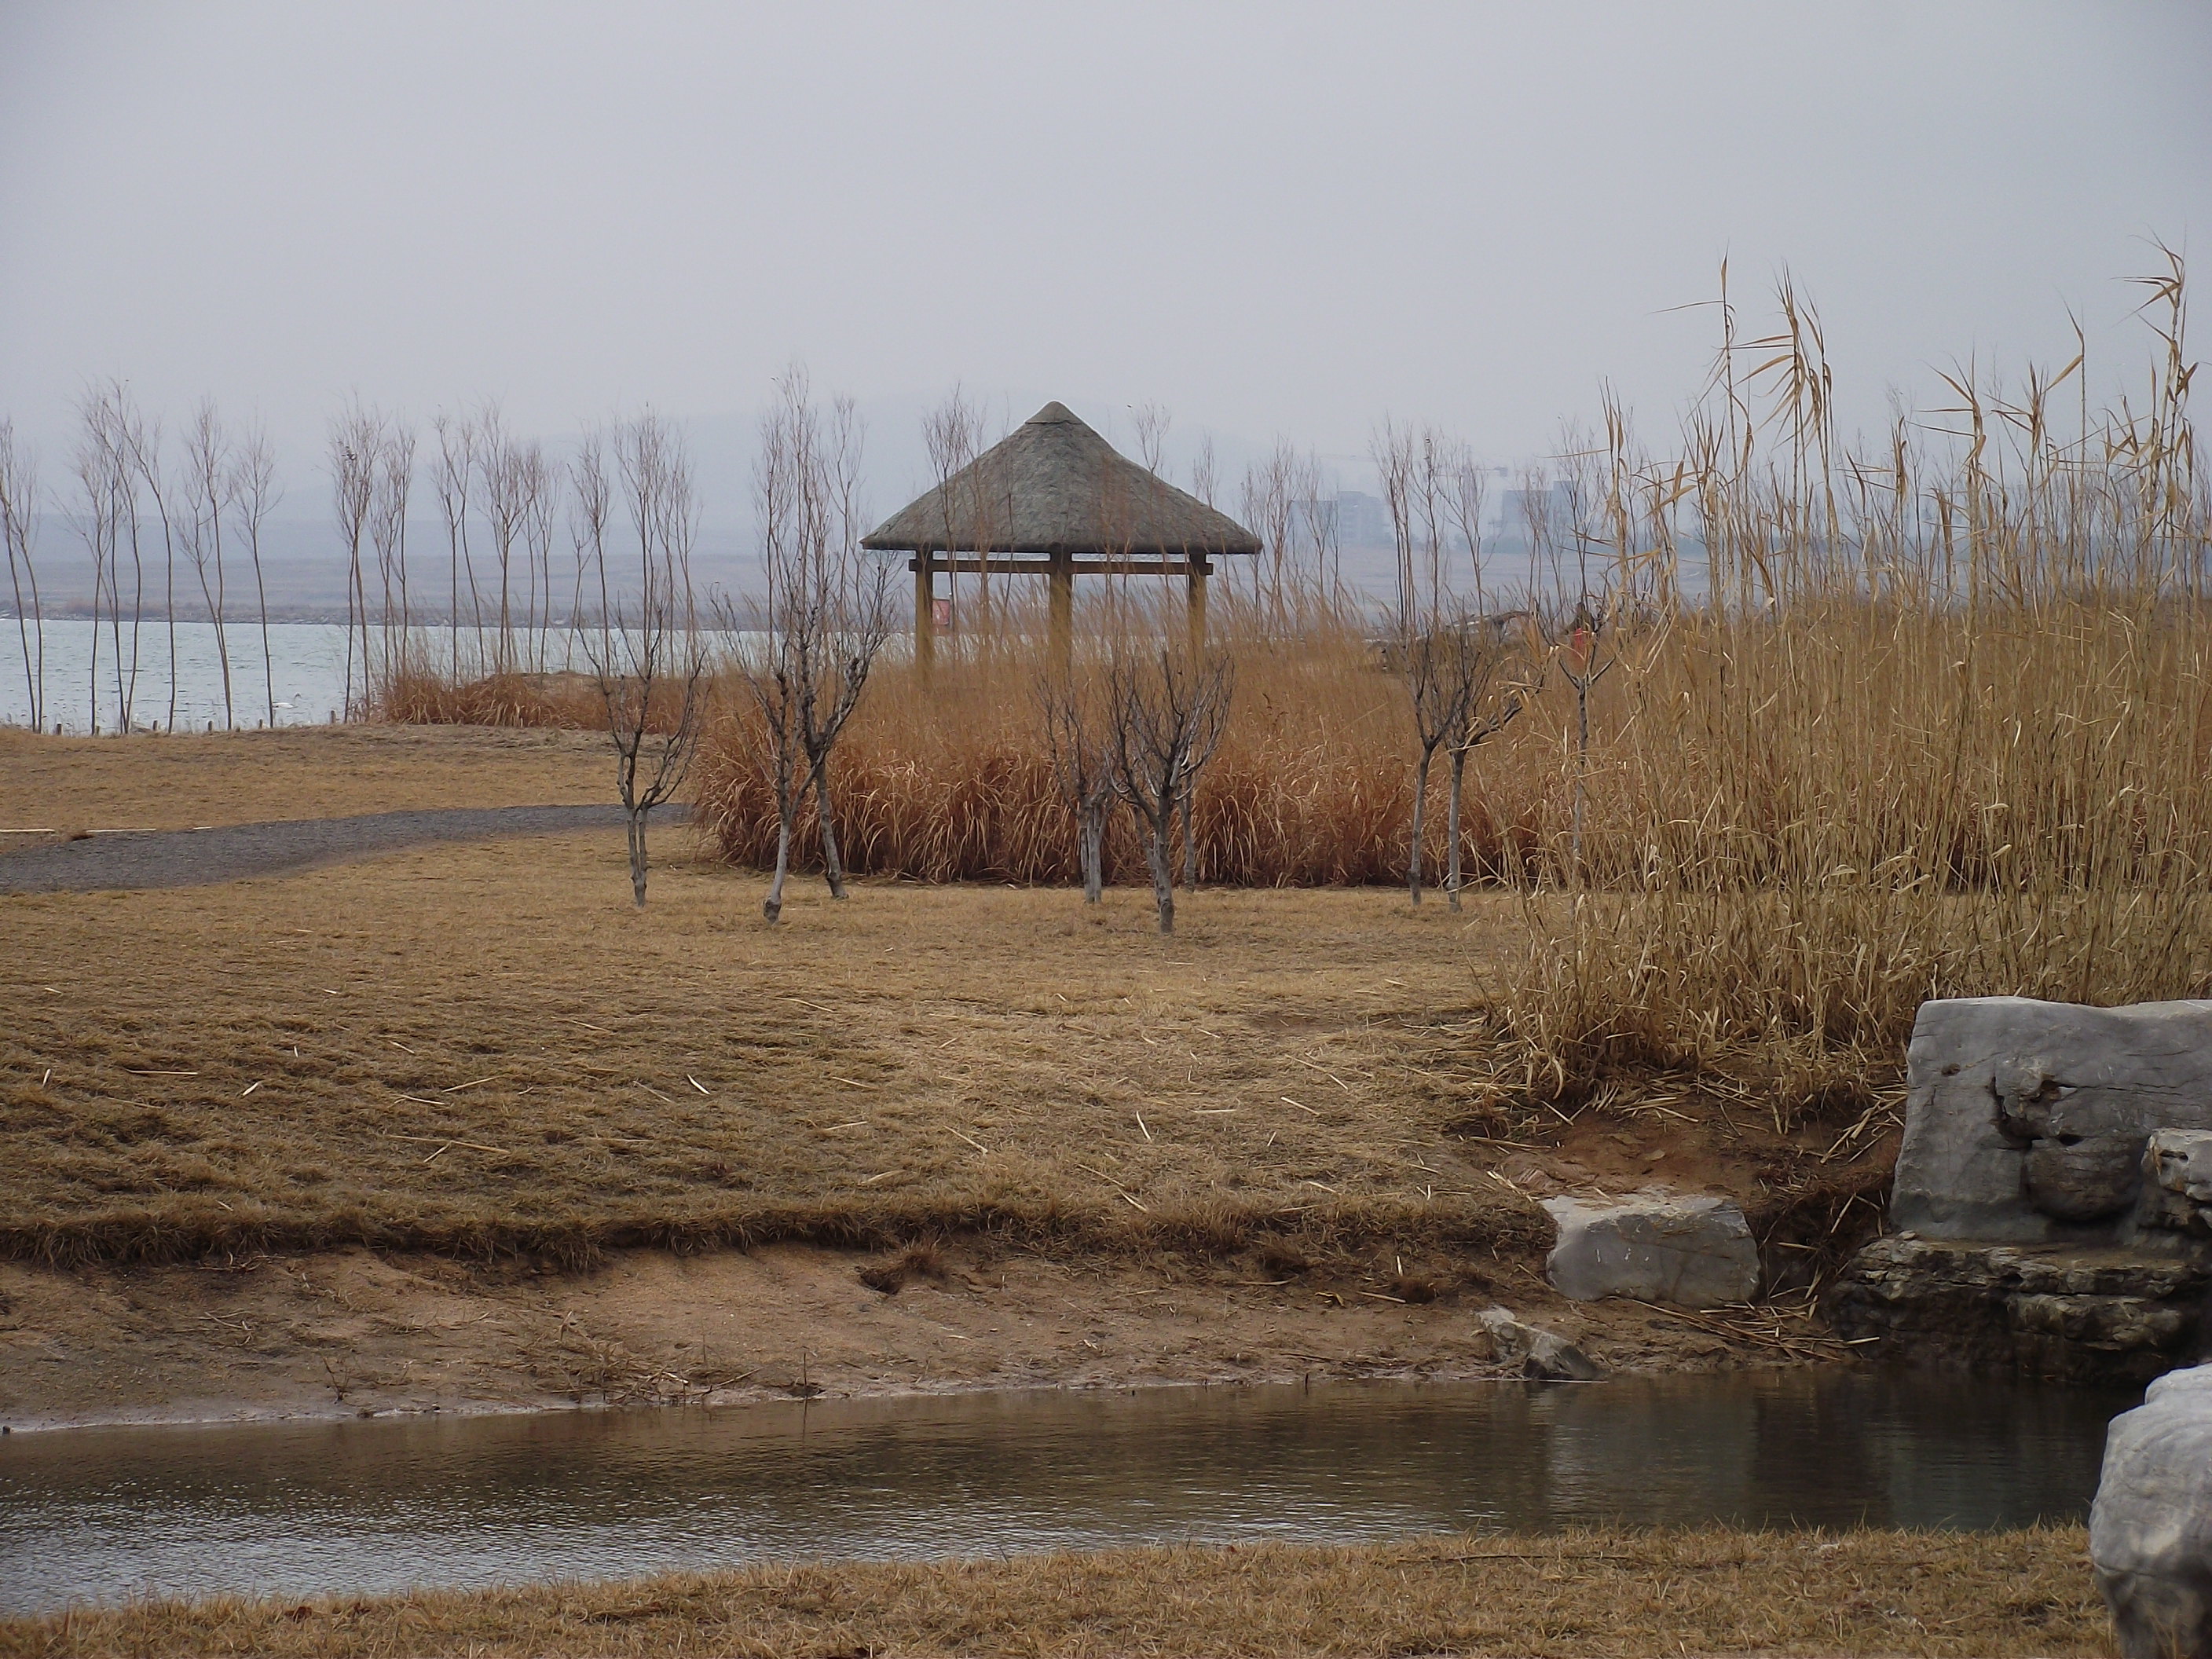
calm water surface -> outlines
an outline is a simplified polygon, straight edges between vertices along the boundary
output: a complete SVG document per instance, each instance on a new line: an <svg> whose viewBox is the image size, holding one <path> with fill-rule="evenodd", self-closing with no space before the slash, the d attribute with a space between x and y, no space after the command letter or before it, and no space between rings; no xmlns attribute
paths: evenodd
<svg viewBox="0 0 2212 1659"><path fill-rule="evenodd" d="M2087 1513L2108 1418L2139 1395L1876 1374L1802 1372L1625 1380L1571 1388L1491 1383L1013 1395L665 1412L19 1434L0 1440L0 1609L23 1611L144 1594L368 1592L637 1574L778 1559L882 1559L984 1554L1192 1539L1348 1540L1478 1528L1548 1529L1579 1522L1992 1528Z"/></svg>

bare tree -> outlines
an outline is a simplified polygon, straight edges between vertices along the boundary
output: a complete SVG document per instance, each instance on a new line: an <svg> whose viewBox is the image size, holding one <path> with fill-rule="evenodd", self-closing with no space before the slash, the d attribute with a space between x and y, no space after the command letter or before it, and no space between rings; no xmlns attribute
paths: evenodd
<svg viewBox="0 0 2212 1659"><path fill-rule="evenodd" d="M1172 646L1142 652L1126 647L1116 649L1109 663L1107 690L1108 755L1115 789L1128 805L1142 831L1153 884L1159 931L1166 935L1174 930L1175 904L1171 851L1176 811L1191 795L1196 777L1217 750L1226 726L1234 681L1233 660L1224 653L1198 653Z"/></svg>
<svg viewBox="0 0 2212 1659"><path fill-rule="evenodd" d="M19 447L12 420L0 416L0 544L4 542L23 659L29 722L33 732L44 730L45 647L42 611L33 556L36 522L34 509L37 484L34 461ZM27 611L23 592L27 583L30 603Z"/></svg>
<svg viewBox="0 0 2212 1659"><path fill-rule="evenodd" d="M1085 903L1098 903L1103 895L1103 842L1109 811L1116 794L1104 715L1091 691L1072 677L1049 672L1039 680L1039 695L1054 774L1074 814Z"/></svg>
<svg viewBox="0 0 2212 1659"><path fill-rule="evenodd" d="M1460 909L1462 884L1462 821L1465 772L1473 751L1504 732L1522 714L1541 687L1540 669L1532 673L1525 614L1463 617L1453 628L1449 672L1456 688L1460 710L1458 722L1444 740L1450 767L1447 812L1449 851L1445 885L1450 908Z"/></svg>
<svg viewBox="0 0 2212 1659"><path fill-rule="evenodd" d="M175 577L178 532L169 490L163 479L160 457L161 434L159 420L149 422L125 400L123 404L124 418L119 427L126 462L152 500L161 532L164 560L163 618L168 653L168 693L165 727L174 732L179 689Z"/></svg>
<svg viewBox="0 0 2212 1659"><path fill-rule="evenodd" d="M777 403L763 422L755 487L767 581L766 598L757 621L760 644L744 676L759 709L779 813L778 858L763 914L772 923L780 920L799 805L810 788L815 799L826 878L834 898L846 896L828 772L831 752L860 700L890 625L887 564L862 552L858 542L866 527L858 495L861 435L851 399L834 399L826 422L812 404L806 374L795 366L779 380Z"/></svg>
<svg viewBox="0 0 2212 1659"><path fill-rule="evenodd" d="M264 577L261 555L261 534L267 515L281 495L275 482L275 457L264 431L251 428L234 453L228 486L232 498L235 502L254 573L259 625L264 662L264 685L269 726L277 724L273 692L273 664Z"/></svg>
<svg viewBox="0 0 2212 1659"><path fill-rule="evenodd" d="M382 651L374 684L386 690L405 669L410 653L412 617L407 562L406 518L413 477L415 439L412 430L396 420L386 423L377 435L374 462L369 532L377 562L382 602L379 631Z"/></svg>
<svg viewBox="0 0 2212 1659"><path fill-rule="evenodd" d="M457 417L441 412L432 422L440 449L434 478L446 527L449 557L449 674L457 685L463 676L459 645L462 623L461 586L465 574L475 633L477 669L482 668L482 610L468 540L473 491L478 471L477 434L475 420L465 412Z"/></svg>
<svg viewBox="0 0 2212 1659"><path fill-rule="evenodd" d="M1421 902L1429 781L1435 756L1442 747L1452 757L1448 884L1455 908L1460 863L1459 811L1466 755L1484 738L1468 739L1482 721L1476 710L1496 671L1492 653L1481 636L1483 476L1463 446L1433 429L1386 424L1375 438L1372 453L1392 524L1396 563L1396 636L1392 645L1407 687L1417 744L1407 878L1412 902ZM1471 591L1473 608L1461 594Z"/></svg>
<svg viewBox="0 0 2212 1659"><path fill-rule="evenodd" d="M1620 659L1614 635L1627 607L1629 556L1624 527L1620 543L1609 546L1599 521L1600 508L1590 473L1592 447L1571 429L1564 434L1559 473L1547 489L1523 490L1533 557L1546 590L1534 611L1542 636L1574 696L1576 709L1569 859L1571 881L1579 889L1586 876L1584 851L1590 751L1589 706L1592 690Z"/></svg>
<svg viewBox="0 0 2212 1659"><path fill-rule="evenodd" d="M227 596L223 554L223 517L231 498L233 466L228 444L212 398L203 398L185 435L184 517L182 536L213 627L222 678L227 730L237 724L226 626Z"/></svg>
<svg viewBox="0 0 2212 1659"><path fill-rule="evenodd" d="M628 818L628 846L635 904L644 907L647 884L647 823L651 809L673 798L688 774L705 710L708 664L697 621L690 569L698 511L691 474L679 434L648 413L617 428L614 442L617 470L636 550L637 594L609 599L597 633L586 632L583 644L605 708L616 755L618 792ZM597 567L603 593L615 592L607 573L612 491L605 489L580 501L574 524L580 543ZM578 470L605 479L605 465L593 438Z"/></svg>
<svg viewBox="0 0 2212 1659"><path fill-rule="evenodd" d="M982 410L969 400L957 385L944 404L923 416L923 436L939 489L943 520L942 538L950 546L957 525L976 529L989 522L981 495L985 482L976 476L969 478L971 495L963 507L956 503L950 481L961 475L981 452L985 427ZM978 576L981 634L987 641L990 636L990 593L988 572ZM917 641L917 659L927 666L927 654ZM957 592L957 576L948 577Z"/></svg>
<svg viewBox="0 0 2212 1659"><path fill-rule="evenodd" d="M1159 475L1164 464L1166 436L1172 424L1172 413L1168 408L1156 402L1148 401L1134 407L1133 416L1139 459L1147 471Z"/></svg>
<svg viewBox="0 0 2212 1659"><path fill-rule="evenodd" d="M137 419L123 381L113 380L92 386L78 404L82 436L73 461L85 503L77 527L94 568L94 642L89 662L92 729L98 732L98 629L103 605L109 623L116 696L116 730L127 733L134 726L143 598L141 505L134 454L140 447ZM131 612L127 653L123 629L124 558L130 561Z"/></svg>
<svg viewBox="0 0 2212 1659"><path fill-rule="evenodd" d="M1218 466L1213 440L1209 433L1201 434L1195 447L1190 467L1191 494L1211 507L1214 505L1219 483Z"/></svg>
<svg viewBox="0 0 2212 1659"><path fill-rule="evenodd" d="M1418 907L1423 895L1423 861L1429 776L1437 749L1466 724L1465 680L1460 673L1462 629L1449 625L1432 625L1403 634L1398 642L1401 666L1410 696L1417 744L1407 879L1412 902Z"/></svg>
<svg viewBox="0 0 2212 1659"><path fill-rule="evenodd" d="M493 670L501 675L514 671L513 563L530 508L531 471L525 450L507 436L497 406L487 406L481 417L481 440L477 455L484 514L498 569L499 587Z"/></svg>
<svg viewBox="0 0 2212 1659"><path fill-rule="evenodd" d="M370 620L364 574L364 553L368 547L376 493L377 459L381 440L382 417L356 400L332 422L328 447L337 528L347 560L348 638L344 664L344 715L349 721L365 706L371 674ZM356 694L356 676L357 660L363 689Z"/></svg>

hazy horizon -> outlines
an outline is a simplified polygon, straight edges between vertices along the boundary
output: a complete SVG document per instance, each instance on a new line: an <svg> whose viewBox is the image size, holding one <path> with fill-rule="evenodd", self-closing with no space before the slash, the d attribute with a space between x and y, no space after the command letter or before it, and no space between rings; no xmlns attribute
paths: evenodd
<svg viewBox="0 0 2212 1659"><path fill-rule="evenodd" d="M119 375L173 428L203 393L270 428L293 511L328 492L320 462L326 420L353 396L413 417L496 398L515 431L557 440L586 420L653 407L691 434L709 521L742 523L751 427L775 374L795 359L870 416L872 507L887 514L927 479L917 418L957 384L1006 427L1059 398L1127 449L1134 405L1171 410L1170 472L1210 435L1231 489L1243 459L1287 437L1359 489L1370 432L1384 418L1437 422L1503 463L1542 454L1612 386L1659 447L1703 380L1718 332L1711 305L1725 257L1747 331L1764 328L1770 285L1785 265L1822 309L1845 431L1883 421L1892 391L1926 407L1954 361L2005 374L2070 358L2080 319L2098 398L2144 359L2126 279L2155 266L2154 237L2185 252L2212 199L2212 15L2191 5L1711 6L1687 15L1641 8L1130 6L1075 15L990 6L746 11L699 6L386 6L352 11L238 3L190 8L15 4L0 22L0 410L40 453L50 491L64 483L72 404L91 379Z"/></svg>

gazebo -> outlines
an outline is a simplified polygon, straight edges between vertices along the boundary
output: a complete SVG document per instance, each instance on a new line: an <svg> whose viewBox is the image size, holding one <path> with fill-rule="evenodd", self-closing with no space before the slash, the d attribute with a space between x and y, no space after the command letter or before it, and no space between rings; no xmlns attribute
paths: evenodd
<svg viewBox="0 0 2212 1659"><path fill-rule="evenodd" d="M915 663L926 670L933 659L936 573L1043 575L1048 579L1051 647L1056 660L1066 665L1072 651L1073 580L1077 575L1182 575L1187 582L1188 624L1194 646L1205 639L1206 585L1215 557L1260 553L1260 540L1232 520L1120 453L1064 405L1054 401L1002 441L862 538L862 548L880 552L909 551L915 580Z"/></svg>

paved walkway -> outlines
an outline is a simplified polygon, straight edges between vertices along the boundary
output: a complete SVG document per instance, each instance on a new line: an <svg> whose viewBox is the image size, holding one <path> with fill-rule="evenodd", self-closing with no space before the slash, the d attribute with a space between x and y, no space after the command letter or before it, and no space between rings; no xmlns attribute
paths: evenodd
<svg viewBox="0 0 2212 1659"><path fill-rule="evenodd" d="M618 805L549 805L394 811L343 817L272 822L196 830L100 835L70 842L48 843L0 856L0 894L151 889L207 884L355 860L411 846L591 828L622 828L625 814ZM688 809L675 804L655 811L655 824L684 821Z"/></svg>

